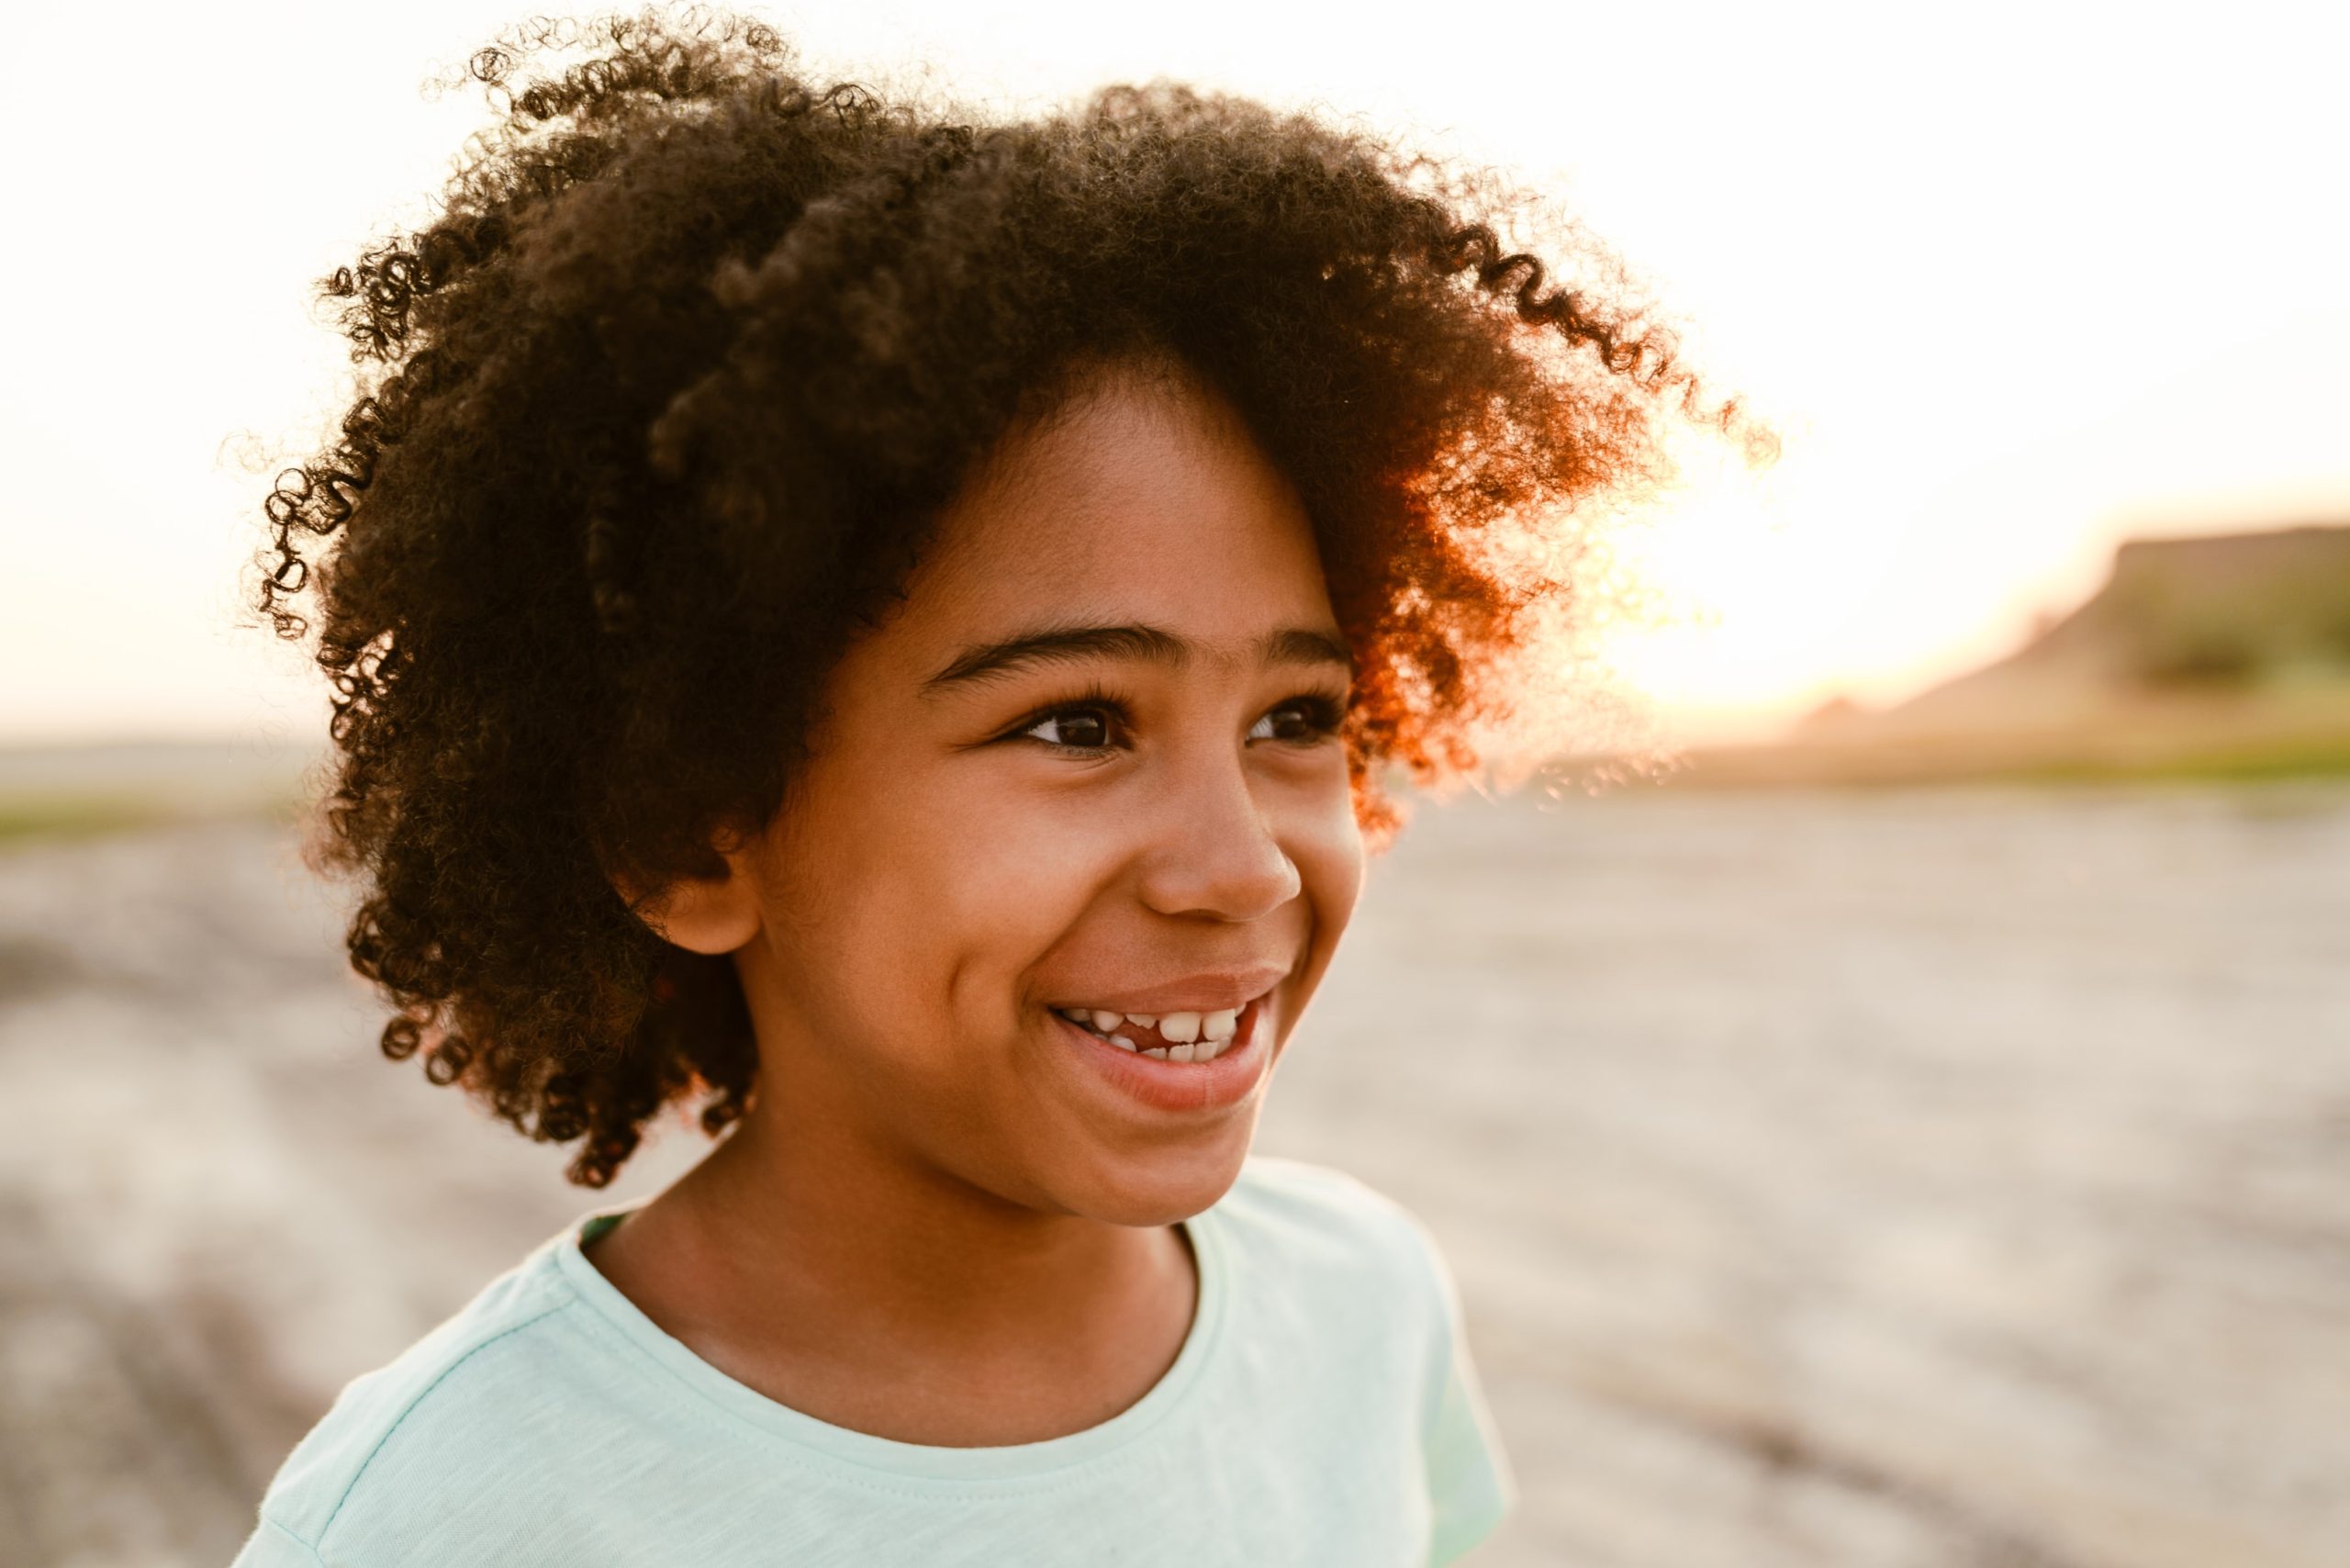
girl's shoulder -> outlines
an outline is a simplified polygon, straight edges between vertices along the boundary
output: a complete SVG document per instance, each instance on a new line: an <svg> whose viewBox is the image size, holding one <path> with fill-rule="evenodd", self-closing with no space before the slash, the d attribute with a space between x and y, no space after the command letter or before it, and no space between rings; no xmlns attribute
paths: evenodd
<svg viewBox="0 0 2350 1568"><path fill-rule="evenodd" d="M346 1512L364 1478L386 1468L402 1468L419 1446L433 1450L442 1474L460 1477L487 1456L456 1452L474 1436L496 1444L502 1425L484 1426L473 1414L489 1408L526 1419L529 1408L555 1395L566 1364L576 1359L560 1341L575 1333L580 1298L559 1267L555 1253L579 1230L576 1223L483 1287L470 1302L384 1365L352 1379L284 1462L263 1497L257 1528L235 1568L308 1567L320 1560L321 1544Z"/></svg>
<svg viewBox="0 0 2350 1568"><path fill-rule="evenodd" d="M1449 1562L1492 1532L1514 1506L1518 1490L1469 1351L1457 1282L1432 1232L1404 1205L1349 1174L1304 1161L1252 1156L1233 1189L1214 1209L1241 1255L1235 1283L1250 1297L1238 1316L1280 1336L1295 1353L1345 1367L1351 1383L1384 1382L1415 1407L1429 1513L1427 1562Z"/></svg>

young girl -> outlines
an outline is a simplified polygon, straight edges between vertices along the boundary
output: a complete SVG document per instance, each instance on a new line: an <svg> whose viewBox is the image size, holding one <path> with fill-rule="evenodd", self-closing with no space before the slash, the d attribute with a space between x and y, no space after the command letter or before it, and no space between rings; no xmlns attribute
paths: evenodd
<svg viewBox="0 0 2350 1568"><path fill-rule="evenodd" d="M263 608L316 648L337 689L329 846L364 883L350 953L397 1009L382 1042L540 1139L579 1143L572 1180L604 1185L664 1108L687 1101L722 1142L657 1198L586 1215L389 1365L352 1383L269 1488L241 1565L1171 1563L1412 1565L1451 1561L1494 1529L1515 1491L1465 1351L1455 1290L1426 1231L1395 1204L1337 1171L1248 1154L1270 1081L1350 915L1387 769L1428 780L1475 765L1469 728L1499 714L1507 666L1559 587L1525 569L1572 508L1644 474L1659 412L1690 392L1666 345L1497 244L1462 183L1313 120L1173 88L1111 89L1066 116L980 126L799 79L784 46L755 22L646 15L514 38L472 62L505 110L427 227L333 276L364 383L334 446L280 482ZM524 82L534 50L586 44L590 59Z"/></svg>

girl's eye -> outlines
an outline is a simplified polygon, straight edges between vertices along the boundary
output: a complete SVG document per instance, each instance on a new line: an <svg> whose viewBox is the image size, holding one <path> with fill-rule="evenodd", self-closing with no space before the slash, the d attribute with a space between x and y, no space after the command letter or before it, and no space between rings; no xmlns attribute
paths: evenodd
<svg viewBox="0 0 2350 1568"><path fill-rule="evenodd" d="M1335 734L1340 723L1339 705L1326 697L1309 696L1292 699L1267 712L1249 730L1247 739L1313 743Z"/></svg>
<svg viewBox="0 0 2350 1568"><path fill-rule="evenodd" d="M1109 710L1097 707L1073 707L1048 713L1024 730L1023 734L1053 745L1074 750L1097 751L1109 749L1119 730L1115 716Z"/></svg>
<svg viewBox="0 0 2350 1568"><path fill-rule="evenodd" d="M1016 734L1018 737L1070 752L1102 753L1128 745L1129 728L1123 709L1112 702L1087 701L1050 710L1025 723ZM1315 744L1335 735L1342 720L1341 703L1325 696L1304 695L1279 704L1260 717L1247 734L1249 741L1270 740L1302 745Z"/></svg>

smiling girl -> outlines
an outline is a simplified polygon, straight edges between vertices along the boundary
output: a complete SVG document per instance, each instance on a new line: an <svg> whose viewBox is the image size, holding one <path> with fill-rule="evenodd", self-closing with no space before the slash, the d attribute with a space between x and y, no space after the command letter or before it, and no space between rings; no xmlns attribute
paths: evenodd
<svg viewBox="0 0 2350 1568"><path fill-rule="evenodd" d="M647 16L533 28L475 57L504 115L450 185L435 220L329 279L363 369L339 442L279 484L263 608L316 649L337 690L328 847L364 884L350 953L397 1009L382 1042L540 1139L578 1143L572 1179L604 1185L666 1106L697 1104L714 1149L656 1198L585 1215L389 1365L352 1382L273 1483L241 1564L1420 1564L1457 1558L1503 1518L1515 1487L1483 1408L1446 1266L1412 1216L1344 1174L1248 1152L1270 1082L1350 916L1392 768L1427 781L1475 766L1469 728L1503 713L1507 670L1560 585L1506 568L1583 504L1648 474L1654 423L1691 391L1666 343L1498 246L1461 181L1316 121L1169 87L1109 90L1066 115L986 125L810 83L755 22ZM585 45L590 58L522 80L538 50Z"/></svg>

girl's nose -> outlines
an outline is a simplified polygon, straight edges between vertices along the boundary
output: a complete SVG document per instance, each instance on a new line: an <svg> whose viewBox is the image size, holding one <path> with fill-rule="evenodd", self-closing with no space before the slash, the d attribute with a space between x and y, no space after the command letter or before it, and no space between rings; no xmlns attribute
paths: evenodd
<svg viewBox="0 0 2350 1568"><path fill-rule="evenodd" d="M1242 758L1235 754L1169 775L1158 830L1143 865L1141 894L1145 902L1159 913L1240 922L1261 918L1297 897L1303 889L1300 872L1281 842L1276 826L1251 790Z"/></svg>

